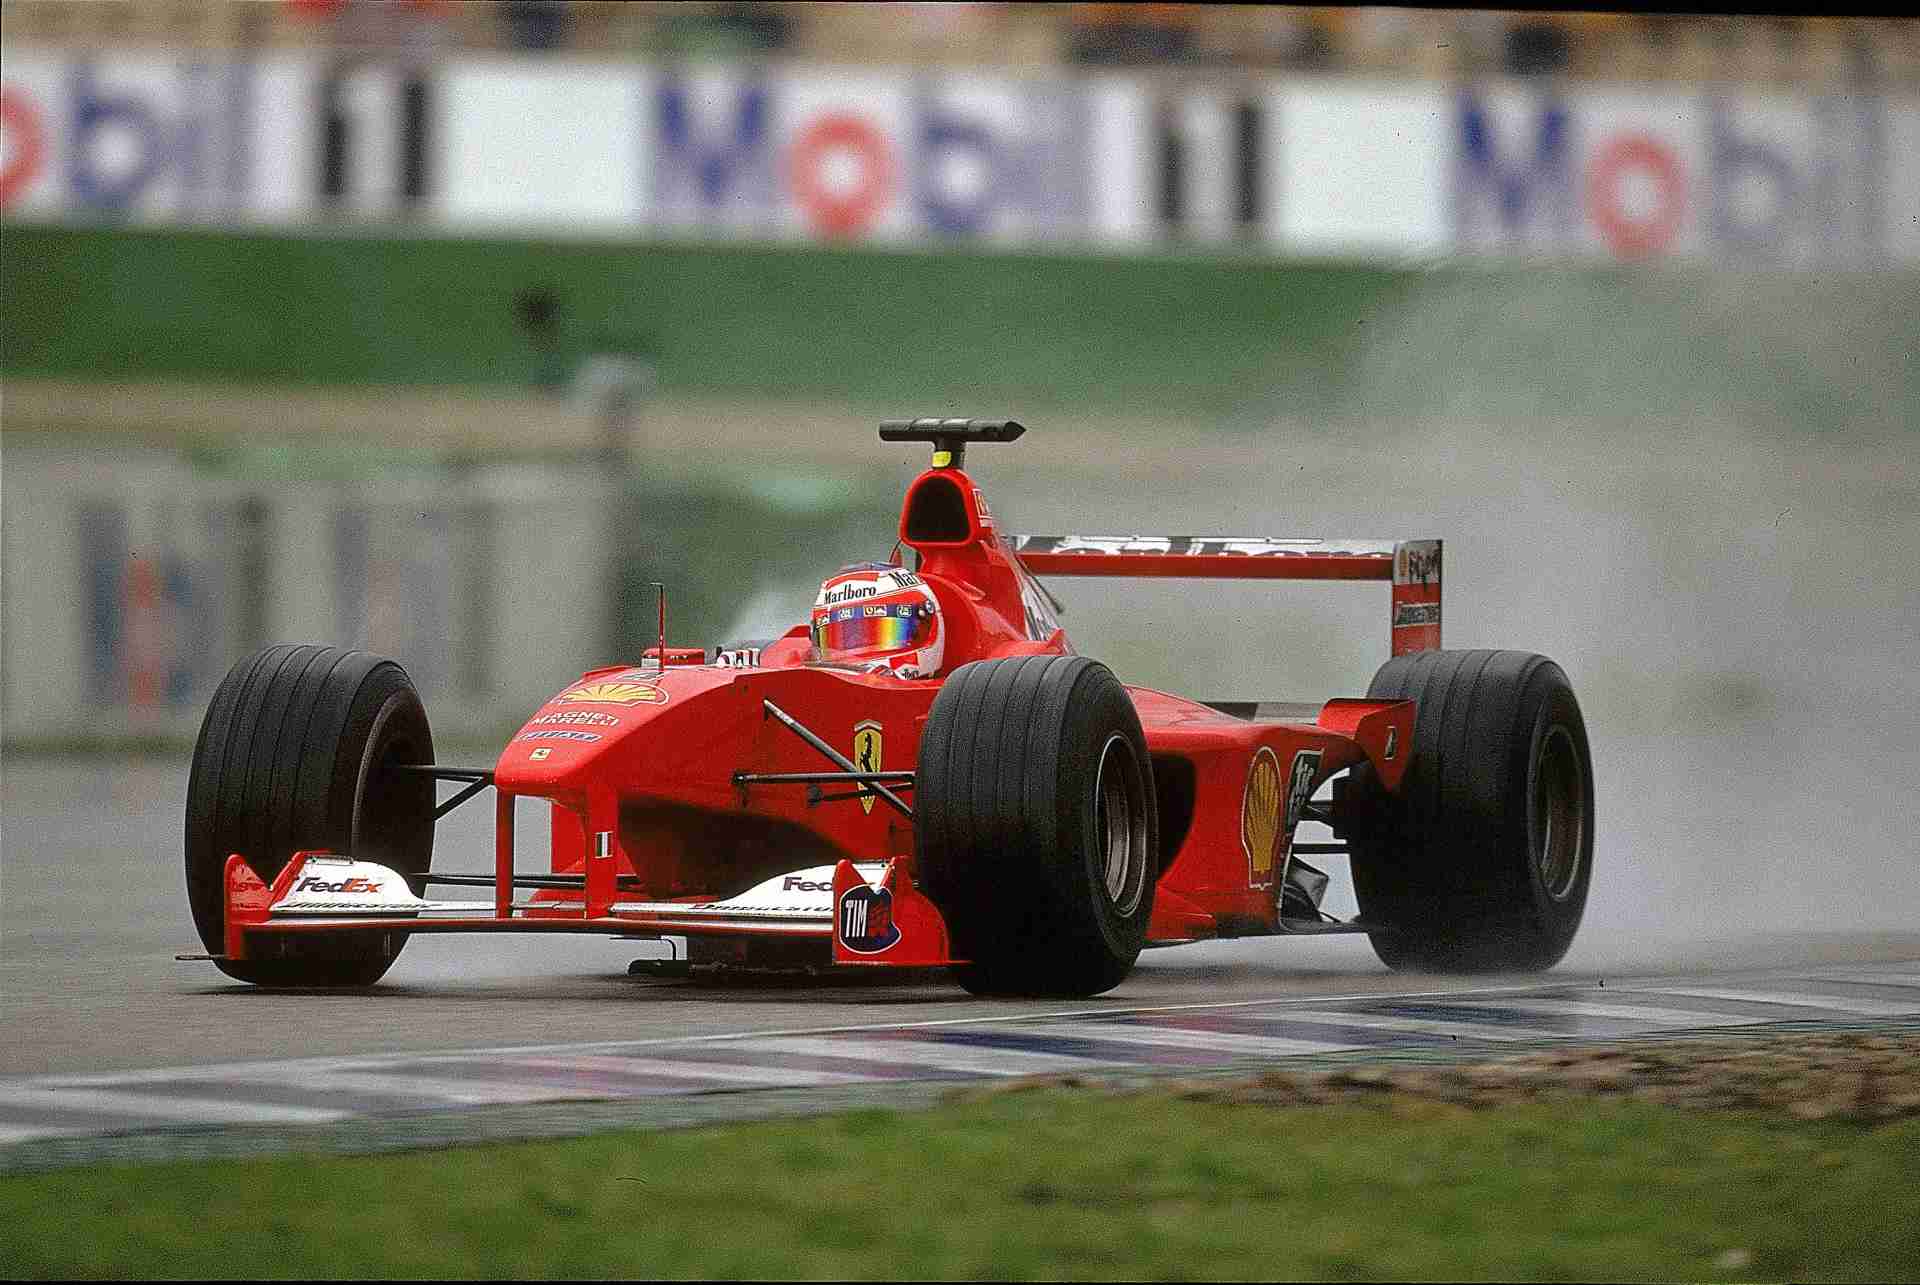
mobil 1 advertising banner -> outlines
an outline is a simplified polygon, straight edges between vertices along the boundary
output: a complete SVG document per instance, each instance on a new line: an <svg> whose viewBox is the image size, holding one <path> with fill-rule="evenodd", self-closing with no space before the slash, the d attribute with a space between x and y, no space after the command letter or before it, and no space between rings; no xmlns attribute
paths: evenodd
<svg viewBox="0 0 1920 1285"><path fill-rule="evenodd" d="M899 240L939 237L1024 241L1080 234L1085 225L1088 188L1085 97L1061 82L1010 81L978 76L906 76L885 71L837 70L767 77L663 71L651 76L642 126L644 204L655 227L700 232L720 229L804 238Z"/></svg>
<svg viewBox="0 0 1920 1285"><path fill-rule="evenodd" d="M73 58L9 50L0 82L0 126L4 127L5 156L0 163L0 209L10 215L119 217L144 221L224 221L266 212L274 201L262 197L268 191L291 195L277 170L287 156L271 116L287 103L278 68L247 61L187 60L161 55Z"/></svg>
<svg viewBox="0 0 1920 1285"><path fill-rule="evenodd" d="M1539 88L1509 81L1459 90L1446 105L1445 215L1459 250L1639 260L1673 256L1703 257L1732 265L1868 266L1889 259L1920 259L1920 114L1915 104L1868 94L1800 94L1664 87Z"/></svg>
<svg viewBox="0 0 1920 1285"><path fill-rule="evenodd" d="M452 223L531 225L574 216L584 229L641 228L672 236L879 242L950 240L1013 244L1085 237L1101 223L1096 137L1104 96L1100 88L1067 81L818 66L780 70L705 65L674 67L573 65L534 72L519 65L475 63L447 69L444 84L448 145L438 211Z"/></svg>
<svg viewBox="0 0 1920 1285"><path fill-rule="evenodd" d="M170 224L301 222L325 213L387 218L417 205L426 191L429 154L428 72L383 60L296 54L245 59L210 53L112 51L81 54L7 46L0 64L0 215L23 218Z"/></svg>
<svg viewBox="0 0 1920 1285"><path fill-rule="evenodd" d="M252 58L121 51L79 54L6 46L0 65L0 216L41 220L294 226L401 219L420 232L1133 250L1224 243L1277 255L1428 261L1449 255L1834 267L1920 262L1920 101L1910 96L1504 80L1477 83L1123 73L1027 77L975 71L469 56L431 61L329 50Z"/></svg>

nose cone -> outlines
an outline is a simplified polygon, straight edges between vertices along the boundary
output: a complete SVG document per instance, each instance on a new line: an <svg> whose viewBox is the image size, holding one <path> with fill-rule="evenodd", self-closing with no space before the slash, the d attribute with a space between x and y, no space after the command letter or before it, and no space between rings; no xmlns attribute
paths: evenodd
<svg viewBox="0 0 1920 1285"><path fill-rule="evenodd" d="M665 671L650 667L592 671L551 698L520 728L500 755L495 768L496 784L511 793L546 794L578 781L580 774L637 731L669 713L712 683L698 680L712 671L690 669Z"/></svg>

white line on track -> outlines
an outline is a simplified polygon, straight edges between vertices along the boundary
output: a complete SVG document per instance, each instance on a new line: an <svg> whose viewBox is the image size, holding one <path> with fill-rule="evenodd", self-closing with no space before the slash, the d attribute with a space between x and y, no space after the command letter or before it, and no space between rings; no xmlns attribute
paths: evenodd
<svg viewBox="0 0 1920 1285"><path fill-rule="evenodd" d="M1840 973L1823 971L1818 973L1807 973L1800 975L1804 981L1837 982L1876 985L1891 989L1910 989L1920 993L1920 973L1876 973L1856 972Z"/></svg>
<svg viewBox="0 0 1920 1285"><path fill-rule="evenodd" d="M1189 1049L1220 1054L1275 1057L1347 1050L1357 1046L1351 1041L1328 1041L1201 1031L1139 1024L1067 1021L1035 1024L1036 1034L1128 1045Z"/></svg>
<svg viewBox="0 0 1920 1285"><path fill-rule="evenodd" d="M963 1045L907 1039L892 1040L860 1045L837 1039L784 1036L766 1043L766 1051L773 1054L786 1053L816 1056L859 1057L882 1064L918 1066L983 1075L1013 1076L1061 1071L1084 1070L1101 1063L1099 1059L998 1048L974 1048Z"/></svg>
<svg viewBox="0 0 1920 1285"><path fill-rule="evenodd" d="M1530 1040L1567 1034L1546 1024L1536 1027L1520 1025L1486 1024L1464 1020L1401 1017L1383 1014L1308 1010L1289 1010L1285 1020L1357 1028L1374 1031L1444 1036L1492 1041Z"/></svg>
<svg viewBox="0 0 1920 1285"><path fill-rule="evenodd" d="M1653 986L1634 988L1645 993L1775 1004L1885 1017L1920 1015L1920 1004L1829 996L1790 991L1772 991L1716 986Z"/></svg>
<svg viewBox="0 0 1920 1285"><path fill-rule="evenodd" d="M98 1136L99 1128L79 1128L45 1127L29 1125L13 1125L0 1123L0 1146L19 1142L42 1141L53 1139Z"/></svg>
<svg viewBox="0 0 1920 1285"><path fill-rule="evenodd" d="M0 1086L0 1109L10 1107L49 1112L81 1111L153 1120L181 1120L199 1123L264 1124L308 1124L329 1123L347 1118L352 1112L337 1109L249 1103L217 1099L194 1099L99 1090Z"/></svg>
<svg viewBox="0 0 1920 1285"><path fill-rule="evenodd" d="M1556 1016L1589 1017L1649 1023L1665 1028L1688 1029L1704 1025L1716 1027L1763 1024L1777 1019L1733 1014L1712 1014L1628 1003L1617 1003L1583 1000L1540 1000L1521 999L1503 1001L1503 1007L1520 1012Z"/></svg>
<svg viewBox="0 0 1920 1285"><path fill-rule="evenodd" d="M425 1105L464 1106L510 1105L537 1099L592 1099L608 1096L604 1089L583 1089L530 1077L521 1081L490 1079L456 1079L395 1074L326 1072L313 1074L269 1075L245 1073L223 1077L223 1082L270 1085L321 1094L348 1093L418 1102Z"/></svg>
<svg viewBox="0 0 1920 1285"><path fill-rule="evenodd" d="M515 1068L612 1073L640 1080L688 1080L790 1087L870 1083L873 1076L803 1068L786 1068L778 1066L748 1067L688 1061L598 1056L512 1059L506 1064Z"/></svg>

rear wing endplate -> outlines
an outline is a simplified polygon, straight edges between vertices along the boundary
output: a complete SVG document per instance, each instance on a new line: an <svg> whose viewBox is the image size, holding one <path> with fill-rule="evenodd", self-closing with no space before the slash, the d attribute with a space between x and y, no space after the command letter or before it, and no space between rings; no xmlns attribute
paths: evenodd
<svg viewBox="0 0 1920 1285"><path fill-rule="evenodd" d="M1441 540L1378 541L1366 540L1276 539L1257 537L1016 535L1006 538L1011 551L1036 575L1055 575L1302 580L1389 581L1391 585L1391 649L1394 656L1441 647Z"/></svg>

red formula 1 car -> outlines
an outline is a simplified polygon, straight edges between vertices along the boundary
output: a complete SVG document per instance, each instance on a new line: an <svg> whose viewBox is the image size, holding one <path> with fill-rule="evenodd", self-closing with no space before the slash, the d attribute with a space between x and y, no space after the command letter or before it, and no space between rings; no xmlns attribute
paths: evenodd
<svg viewBox="0 0 1920 1285"><path fill-rule="evenodd" d="M1583 914L1591 872L1594 792L1585 726L1564 672L1545 657L1514 651L1440 651L1440 542L1003 536L961 458L968 444L1013 442L1025 430L1011 421L921 419L883 424L882 439L931 443L933 464L908 487L897 535L916 563L855 563L824 584L808 621L776 640L707 651L664 643L639 661L584 673L533 714L490 768L437 765L423 707L400 665L365 653L315 646L273 646L234 666L215 693L196 747L186 809L185 878L206 955L231 977L269 986L367 985L381 977L411 934L573 932L670 941L678 967L948 966L975 993L1088 996L1119 984L1144 947L1237 936L1361 931L1396 969L1546 969L1565 954ZM1208 704L1122 683L1101 663L1073 652L1038 574L1390 581L1392 654L1364 698L1318 705ZM491 872L430 869L435 819L492 785L497 834ZM551 805L551 873L515 871L514 805L530 797ZM1346 853L1361 917L1341 923L1319 910L1327 879L1305 857ZM426 900L428 885L487 886L493 902ZM1338 843L1294 842L1301 820L1329 824ZM437 804L436 781L464 786Z"/></svg>

